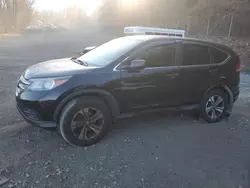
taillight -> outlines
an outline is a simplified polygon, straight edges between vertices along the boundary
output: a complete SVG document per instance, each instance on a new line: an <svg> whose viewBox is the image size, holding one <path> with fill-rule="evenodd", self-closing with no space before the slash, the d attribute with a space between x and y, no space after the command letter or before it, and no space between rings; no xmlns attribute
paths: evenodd
<svg viewBox="0 0 250 188"><path fill-rule="evenodd" d="M241 62L239 57L237 57L236 71L239 72L241 71Z"/></svg>

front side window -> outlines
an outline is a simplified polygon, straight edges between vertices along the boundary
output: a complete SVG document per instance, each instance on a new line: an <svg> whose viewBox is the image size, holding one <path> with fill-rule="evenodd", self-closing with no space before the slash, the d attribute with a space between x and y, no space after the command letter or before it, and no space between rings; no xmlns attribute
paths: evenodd
<svg viewBox="0 0 250 188"><path fill-rule="evenodd" d="M175 51L176 49L174 45L166 45L162 46L159 46L151 48L140 53L133 59L142 59L146 61L146 67L160 67L173 66L175 61Z"/></svg>
<svg viewBox="0 0 250 188"><path fill-rule="evenodd" d="M182 65L203 65L210 64L210 59L209 48L205 46L193 44L183 44L183 56Z"/></svg>

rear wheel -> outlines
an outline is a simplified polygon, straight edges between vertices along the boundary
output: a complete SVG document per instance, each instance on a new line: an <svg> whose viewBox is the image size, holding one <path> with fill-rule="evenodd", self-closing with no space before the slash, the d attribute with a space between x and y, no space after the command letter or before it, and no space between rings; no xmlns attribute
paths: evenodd
<svg viewBox="0 0 250 188"><path fill-rule="evenodd" d="M200 107L200 115L202 119L209 123L214 123L220 121L224 116L226 111L227 111L229 104L228 95L223 91L218 89L214 89L205 95L202 100Z"/></svg>
<svg viewBox="0 0 250 188"><path fill-rule="evenodd" d="M108 129L112 122L111 114L109 109L103 101L98 98L94 97L84 97L75 99L67 104L64 109L60 118L60 130L61 134L66 141L71 144L79 146L88 146L96 143L101 140L106 133L107 133Z"/></svg>

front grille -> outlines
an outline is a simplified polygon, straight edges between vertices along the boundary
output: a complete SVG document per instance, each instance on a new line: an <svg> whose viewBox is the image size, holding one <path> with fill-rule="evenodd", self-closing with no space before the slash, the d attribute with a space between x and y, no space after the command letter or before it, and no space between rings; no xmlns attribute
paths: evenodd
<svg viewBox="0 0 250 188"><path fill-rule="evenodd" d="M18 87L23 90L27 89L31 83L26 79L25 80L24 76L21 76L18 82Z"/></svg>
<svg viewBox="0 0 250 188"><path fill-rule="evenodd" d="M30 85L30 82L26 79L25 79L23 75L20 77L21 82L25 84L26 85Z"/></svg>

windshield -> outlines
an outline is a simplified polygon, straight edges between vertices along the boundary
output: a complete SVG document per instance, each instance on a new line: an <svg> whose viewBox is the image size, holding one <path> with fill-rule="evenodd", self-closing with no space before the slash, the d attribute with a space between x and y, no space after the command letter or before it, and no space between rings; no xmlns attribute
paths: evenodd
<svg viewBox="0 0 250 188"><path fill-rule="evenodd" d="M78 60L79 60L90 66L97 66L101 67L107 65L112 62L116 60L126 53L130 51L131 49L135 47L143 41L129 38L118 38L120 39L115 39L102 45L87 53L79 57Z"/></svg>

